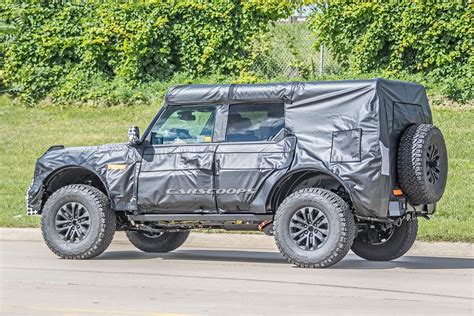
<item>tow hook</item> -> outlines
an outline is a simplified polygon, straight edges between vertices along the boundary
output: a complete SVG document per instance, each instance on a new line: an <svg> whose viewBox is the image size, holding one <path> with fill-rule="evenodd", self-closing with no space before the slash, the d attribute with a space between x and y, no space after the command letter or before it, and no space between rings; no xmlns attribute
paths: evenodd
<svg viewBox="0 0 474 316"><path fill-rule="evenodd" d="M403 221L403 218L399 218L395 221L394 225L398 227L400 227Z"/></svg>
<svg viewBox="0 0 474 316"><path fill-rule="evenodd" d="M274 236L273 225L272 221L266 220L265 220L259 224L258 227L259 230L264 232L267 236Z"/></svg>

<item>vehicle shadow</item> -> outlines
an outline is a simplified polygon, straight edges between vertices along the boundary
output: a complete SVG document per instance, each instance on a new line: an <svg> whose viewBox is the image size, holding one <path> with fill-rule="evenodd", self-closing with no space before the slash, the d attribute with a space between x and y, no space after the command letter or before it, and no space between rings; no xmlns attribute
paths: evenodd
<svg viewBox="0 0 474 316"><path fill-rule="evenodd" d="M345 259L333 267L337 269L386 269L399 268L411 270L426 269L474 269L474 259L470 258L450 257L417 256L407 255L393 261L381 262L368 261L360 258L353 254L349 254Z"/></svg>
<svg viewBox="0 0 474 316"><path fill-rule="evenodd" d="M181 249L173 252L164 254L146 253L134 250L128 251L108 251L96 259L101 260L144 260L148 259L177 260L228 262L264 263L271 264L288 264L286 260L277 252L258 251L222 250L190 249ZM474 258L468 258L421 256L405 256L396 260L388 262L372 262L362 259L351 253L346 256L346 258L331 268L334 269L390 269L394 268L413 269L474 269Z"/></svg>

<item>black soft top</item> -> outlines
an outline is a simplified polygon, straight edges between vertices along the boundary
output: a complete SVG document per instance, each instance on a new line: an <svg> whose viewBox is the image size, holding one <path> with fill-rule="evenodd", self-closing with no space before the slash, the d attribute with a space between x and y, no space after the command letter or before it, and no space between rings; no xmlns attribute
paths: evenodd
<svg viewBox="0 0 474 316"><path fill-rule="evenodd" d="M344 182L360 212L368 216L383 217L387 215L390 192L396 180L396 154L400 135L407 126L416 123L432 123L431 113L424 87L418 84L376 78L368 80L250 84L196 85L184 85L171 88L166 96L166 104L171 105L259 103L260 102L281 102L285 104L285 129L298 138L292 168L316 168L331 174Z"/></svg>
<svg viewBox="0 0 474 316"><path fill-rule="evenodd" d="M253 84L197 84L176 86L170 89L166 96L166 102L171 105L175 105L211 103L240 103L282 101L290 103L302 97L312 97L329 93L348 92L360 89L376 89L379 87L390 87L398 96L408 99L413 99L413 92L424 94L424 87L418 84L377 78L366 80L328 81L314 82L291 82L275 83Z"/></svg>

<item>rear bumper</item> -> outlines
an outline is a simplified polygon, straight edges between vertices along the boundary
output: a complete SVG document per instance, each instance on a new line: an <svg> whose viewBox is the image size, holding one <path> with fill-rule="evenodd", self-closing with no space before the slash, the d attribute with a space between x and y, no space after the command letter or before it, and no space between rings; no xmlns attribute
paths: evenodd
<svg viewBox="0 0 474 316"><path fill-rule="evenodd" d="M389 217L397 217L402 216L408 213L414 213L418 215L429 215L433 214L436 210L436 203L432 204L414 205L410 204L405 197L393 199L389 201Z"/></svg>
<svg viewBox="0 0 474 316"><path fill-rule="evenodd" d="M432 215L436 210L436 203L432 204L422 205L411 206L413 205L409 204L408 205L407 211L410 212L414 212L419 215Z"/></svg>

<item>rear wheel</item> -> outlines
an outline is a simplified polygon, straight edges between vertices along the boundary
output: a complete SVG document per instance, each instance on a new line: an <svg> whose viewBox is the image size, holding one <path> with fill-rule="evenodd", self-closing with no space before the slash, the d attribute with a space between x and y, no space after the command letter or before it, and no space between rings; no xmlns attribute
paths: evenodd
<svg viewBox="0 0 474 316"><path fill-rule="evenodd" d="M290 262L300 267L315 268L328 267L340 261L348 252L355 236L355 228L354 219L347 204L337 195L327 190L318 188L307 188L298 191L287 197L277 210L274 221L274 231L276 244L283 255Z"/></svg>
<svg viewBox="0 0 474 316"><path fill-rule="evenodd" d="M351 249L354 253L360 257L370 261L388 261L396 259L404 255L413 245L416 239L418 228L418 222L416 218L409 220L404 220L399 227L393 226L388 230L381 232L368 231L360 233L355 239ZM370 238L369 234L376 235Z"/></svg>
<svg viewBox="0 0 474 316"><path fill-rule="evenodd" d="M178 248L185 242L189 235L191 231L175 232L170 232L152 233L140 231L127 231L126 233L127 237L132 244L137 248L145 252L158 253L164 253L172 251Z"/></svg>

